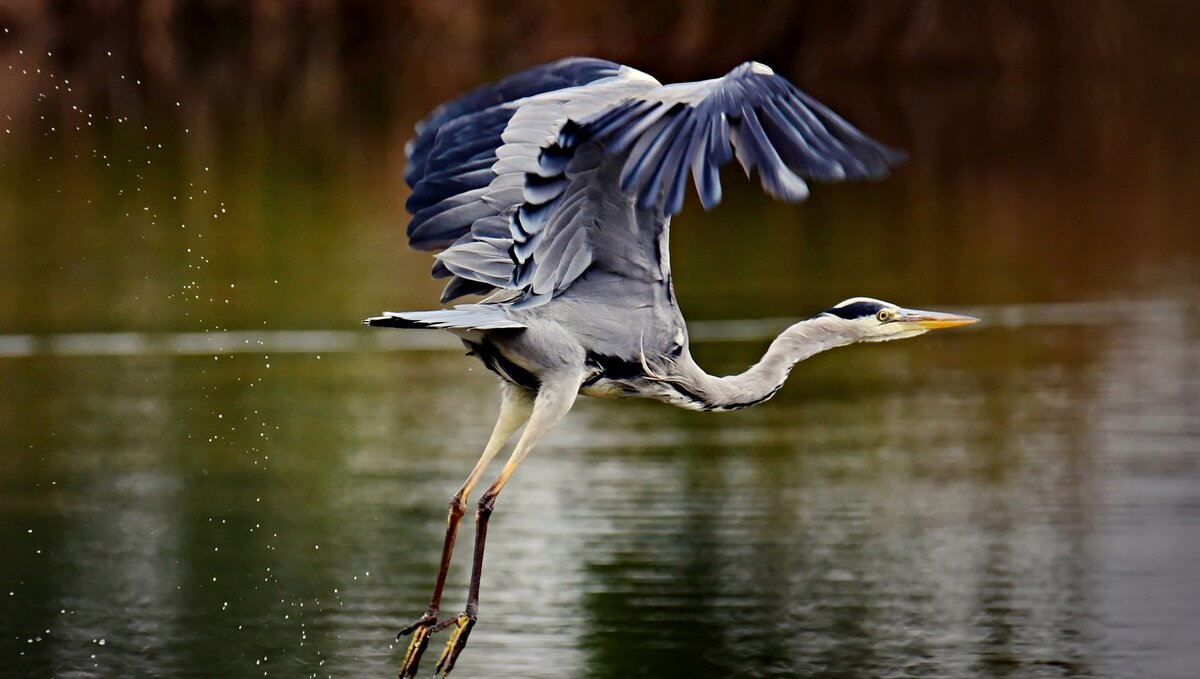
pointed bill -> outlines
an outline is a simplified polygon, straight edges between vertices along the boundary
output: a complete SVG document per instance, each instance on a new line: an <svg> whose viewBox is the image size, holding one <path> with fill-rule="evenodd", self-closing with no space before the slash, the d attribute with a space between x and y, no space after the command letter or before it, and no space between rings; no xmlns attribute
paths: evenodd
<svg viewBox="0 0 1200 679"><path fill-rule="evenodd" d="M905 309L900 314L897 320L908 323L913 323L924 329L936 329L956 327L975 323L981 320L976 317L932 311Z"/></svg>

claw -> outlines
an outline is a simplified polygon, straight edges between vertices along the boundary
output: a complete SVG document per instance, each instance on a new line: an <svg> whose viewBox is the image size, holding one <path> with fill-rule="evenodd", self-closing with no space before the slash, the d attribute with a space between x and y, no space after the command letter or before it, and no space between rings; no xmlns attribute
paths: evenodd
<svg viewBox="0 0 1200 679"><path fill-rule="evenodd" d="M397 641L423 627L431 627L437 625L439 631L445 624L439 625L438 624L435 616L426 613L420 618L399 631L396 636Z"/></svg>
<svg viewBox="0 0 1200 679"><path fill-rule="evenodd" d="M466 645L469 634L476 621L476 617L464 613L451 620L442 623L438 628L444 628L454 624L456 628L448 640L435 668L435 673L438 673L439 679L445 679L451 672L459 655Z"/></svg>
<svg viewBox="0 0 1200 679"><path fill-rule="evenodd" d="M412 679L416 676L421 658L428 645L430 635L435 631L434 627L437 623L436 617L427 613L418 620L401 630L397 635L397 640L411 633L412 637L406 650L401 668L398 675L399 679Z"/></svg>

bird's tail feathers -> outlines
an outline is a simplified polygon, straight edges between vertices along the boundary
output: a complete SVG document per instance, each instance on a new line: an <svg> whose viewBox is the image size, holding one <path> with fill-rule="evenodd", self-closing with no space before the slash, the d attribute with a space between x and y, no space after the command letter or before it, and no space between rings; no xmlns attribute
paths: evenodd
<svg viewBox="0 0 1200 679"><path fill-rule="evenodd" d="M368 318L363 321L364 325L375 327L482 330L512 330L525 329L526 325L509 317L503 308L494 305L468 304L446 309L423 311L386 312L381 316Z"/></svg>

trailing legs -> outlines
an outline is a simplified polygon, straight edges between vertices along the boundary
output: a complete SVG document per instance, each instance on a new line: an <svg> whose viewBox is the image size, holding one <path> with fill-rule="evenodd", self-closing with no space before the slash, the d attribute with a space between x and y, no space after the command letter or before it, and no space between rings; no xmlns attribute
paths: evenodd
<svg viewBox="0 0 1200 679"><path fill-rule="evenodd" d="M503 382L500 414L484 451L469 476L450 500L446 531L441 559L430 603L421 617L397 633L397 639L409 634L413 636L407 648L399 674L400 679L412 679L416 675L421 657L428 645L429 637L437 623L437 616L450 563L458 527L465 512L465 506L470 492L482 475L488 465L500 451L513 433L527 421L533 408L532 393Z"/></svg>
<svg viewBox="0 0 1200 679"><path fill-rule="evenodd" d="M577 395L579 382L576 376L568 380L544 383L536 396L528 424L517 443L513 452L498 476L479 499L476 517L476 530L472 570L467 602L463 614L439 624L438 629L452 625L456 628L448 640L435 669L444 678L451 672L458 657L465 646L470 632L477 618L480 585L488 521L492 513L497 496L522 460L527 456L534 446L571 408Z"/></svg>

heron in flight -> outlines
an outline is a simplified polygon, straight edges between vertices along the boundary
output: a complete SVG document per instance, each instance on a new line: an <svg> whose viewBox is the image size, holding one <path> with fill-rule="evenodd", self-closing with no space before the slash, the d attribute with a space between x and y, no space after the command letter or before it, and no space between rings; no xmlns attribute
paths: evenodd
<svg viewBox="0 0 1200 679"><path fill-rule="evenodd" d="M709 210L721 202L720 168L735 158L748 175L755 169L766 193L783 201L800 202L809 194L806 180L831 181L881 177L904 156L868 137L763 64L749 62L714 80L666 85L633 68L598 59L570 58L526 70L442 104L419 124L406 148L410 247L437 252L432 276L447 279L442 304L466 295L483 295L480 301L436 310L392 312L363 321L369 326L443 329L459 336L470 352L500 378L502 398L498 420L477 464L451 499L441 560L428 609L397 636L412 635L399 675L413 678L433 632L454 627L435 669L444 677L452 670L476 621L487 528L498 494L538 441L569 411L578 395L652 398L683 408L713 412L737 410L765 402L779 390L796 362L837 346L905 338L978 320L970 317L910 309L868 297L850 298L781 332L758 363L741 374L722 377L707 374L690 356L687 328L673 291L668 246L668 222L682 207L689 172L702 205ZM440 604L458 528L470 493L490 463L522 425L524 429L502 470L478 500L472 569L465 611L439 622Z"/></svg>

